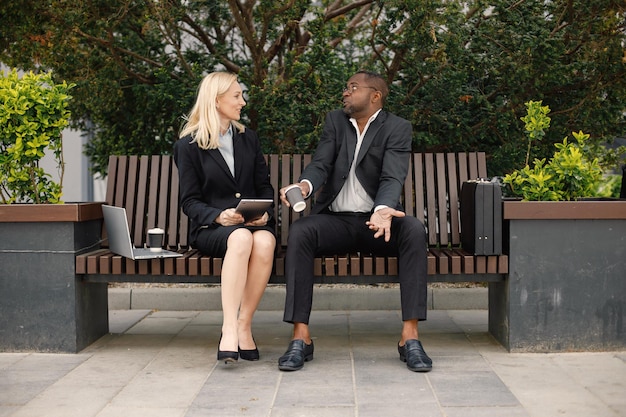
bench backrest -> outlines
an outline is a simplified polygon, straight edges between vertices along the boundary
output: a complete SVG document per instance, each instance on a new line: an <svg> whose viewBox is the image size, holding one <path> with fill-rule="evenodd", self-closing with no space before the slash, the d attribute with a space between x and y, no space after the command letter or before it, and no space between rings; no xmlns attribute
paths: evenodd
<svg viewBox="0 0 626 417"><path fill-rule="evenodd" d="M107 204L126 207L132 242L139 247L145 243L147 229L158 226L166 230L165 242L170 249L188 248L188 218L179 210L178 197L178 173L172 157L167 155L147 156L111 156L109 160L106 199ZM459 197L462 183L467 180L487 177L485 153L480 152L465 153L412 153L409 174L406 179L401 199L407 214L412 215L423 221L427 228L429 246L434 247L460 246L460 230ZM311 161L311 155L280 155L272 154L266 156L270 172L270 179L275 191L275 217L277 221L277 238L282 246L286 246L289 225L303 215L308 214L310 205L301 213L295 213L280 203L278 192L280 188L296 181L304 168Z"/></svg>

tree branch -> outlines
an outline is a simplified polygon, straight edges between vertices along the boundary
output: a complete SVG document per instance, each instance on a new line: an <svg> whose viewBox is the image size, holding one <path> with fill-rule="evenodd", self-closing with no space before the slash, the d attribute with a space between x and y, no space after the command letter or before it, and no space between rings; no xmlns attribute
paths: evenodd
<svg viewBox="0 0 626 417"><path fill-rule="evenodd" d="M343 15L354 9L358 8L362 6L369 5L375 2L375 0L362 0L360 1L356 1L342 7L339 7L334 9L328 8L324 18L324 22L331 20L336 17ZM331 6L338 6L342 3L337 1Z"/></svg>
<svg viewBox="0 0 626 417"><path fill-rule="evenodd" d="M344 37L339 37L332 40L329 44L330 47L334 48L352 33L356 30L356 29L363 21L365 16L370 10L373 2L362 2L362 7L353 19L347 24ZM348 6L341 8L347 11L344 13L346 13L352 9L348 9L347 10ZM325 16L325 21L331 20Z"/></svg>
<svg viewBox="0 0 626 417"><path fill-rule="evenodd" d="M223 56L219 54L215 46L208 35L201 26L196 23L191 17L185 14L181 20L188 25L193 31L189 31L185 30L185 33L188 33L192 36L199 40L208 50L212 55L218 56L221 63L225 66L228 71L238 74L241 70L240 66L229 60Z"/></svg>
<svg viewBox="0 0 626 417"><path fill-rule="evenodd" d="M162 64L156 61L152 60L130 50L116 46L113 40L113 35L110 30L108 33L109 40L105 40L86 33L76 26L74 29L75 33L96 44L106 48L110 51L115 61L122 69L126 73L133 78L137 79L143 83L148 84L154 84L155 81L139 73L133 71L124 63L119 54L122 54L138 60L156 68L163 68ZM179 79L178 75L174 74L170 75L175 79Z"/></svg>

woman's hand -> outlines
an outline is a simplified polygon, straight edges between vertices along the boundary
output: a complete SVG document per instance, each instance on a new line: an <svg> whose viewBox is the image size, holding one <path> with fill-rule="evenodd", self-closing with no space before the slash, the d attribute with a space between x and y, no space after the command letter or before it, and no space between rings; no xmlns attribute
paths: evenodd
<svg viewBox="0 0 626 417"><path fill-rule="evenodd" d="M267 212L265 212L261 217L256 219L249 222L246 222L245 225L250 226L264 226L266 225L269 218L269 216Z"/></svg>
<svg viewBox="0 0 626 417"><path fill-rule="evenodd" d="M236 225L240 224L244 222L244 218L241 214L236 212L235 208L230 208L221 212L219 216L215 220L215 222L223 226L229 226Z"/></svg>

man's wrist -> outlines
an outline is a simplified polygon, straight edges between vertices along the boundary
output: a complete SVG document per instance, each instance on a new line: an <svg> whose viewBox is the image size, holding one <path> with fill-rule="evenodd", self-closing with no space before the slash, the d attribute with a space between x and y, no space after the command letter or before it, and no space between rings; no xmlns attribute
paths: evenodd
<svg viewBox="0 0 626 417"><path fill-rule="evenodd" d="M308 184L309 190L308 194L304 197L307 198L311 195L313 191L313 187L311 182L310 181L306 179L303 179L299 182L303 182L307 184Z"/></svg>

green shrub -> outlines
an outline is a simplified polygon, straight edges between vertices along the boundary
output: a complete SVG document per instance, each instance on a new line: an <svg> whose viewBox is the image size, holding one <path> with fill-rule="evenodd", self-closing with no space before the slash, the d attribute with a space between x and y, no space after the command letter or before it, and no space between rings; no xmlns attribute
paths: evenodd
<svg viewBox="0 0 626 417"><path fill-rule="evenodd" d="M28 72L20 78L16 70L6 73L0 73L0 167L0 195L2 203L60 203L62 194L63 161L61 132L67 126L71 114L67 107L70 99L68 92L74 84L54 83L51 73L37 74ZM57 184L39 165L47 149L51 152L60 171L61 180Z"/></svg>
<svg viewBox="0 0 626 417"><path fill-rule="evenodd" d="M545 159L535 159L533 168L528 165L505 176L503 181L509 188L507 194L521 198L526 201L567 201L585 197L605 196L607 191L602 191L603 173L598 158L590 158L586 143L590 136L580 131L572 133L574 141L564 138L563 142L554 144L557 150L549 161ZM529 138L529 153L533 139L539 139L544 135L543 131L549 127L550 119L547 115L550 110L547 106L541 106L541 102L531 102L526 103L529 114L521 119L526 123L526 131Z"/></svg>

